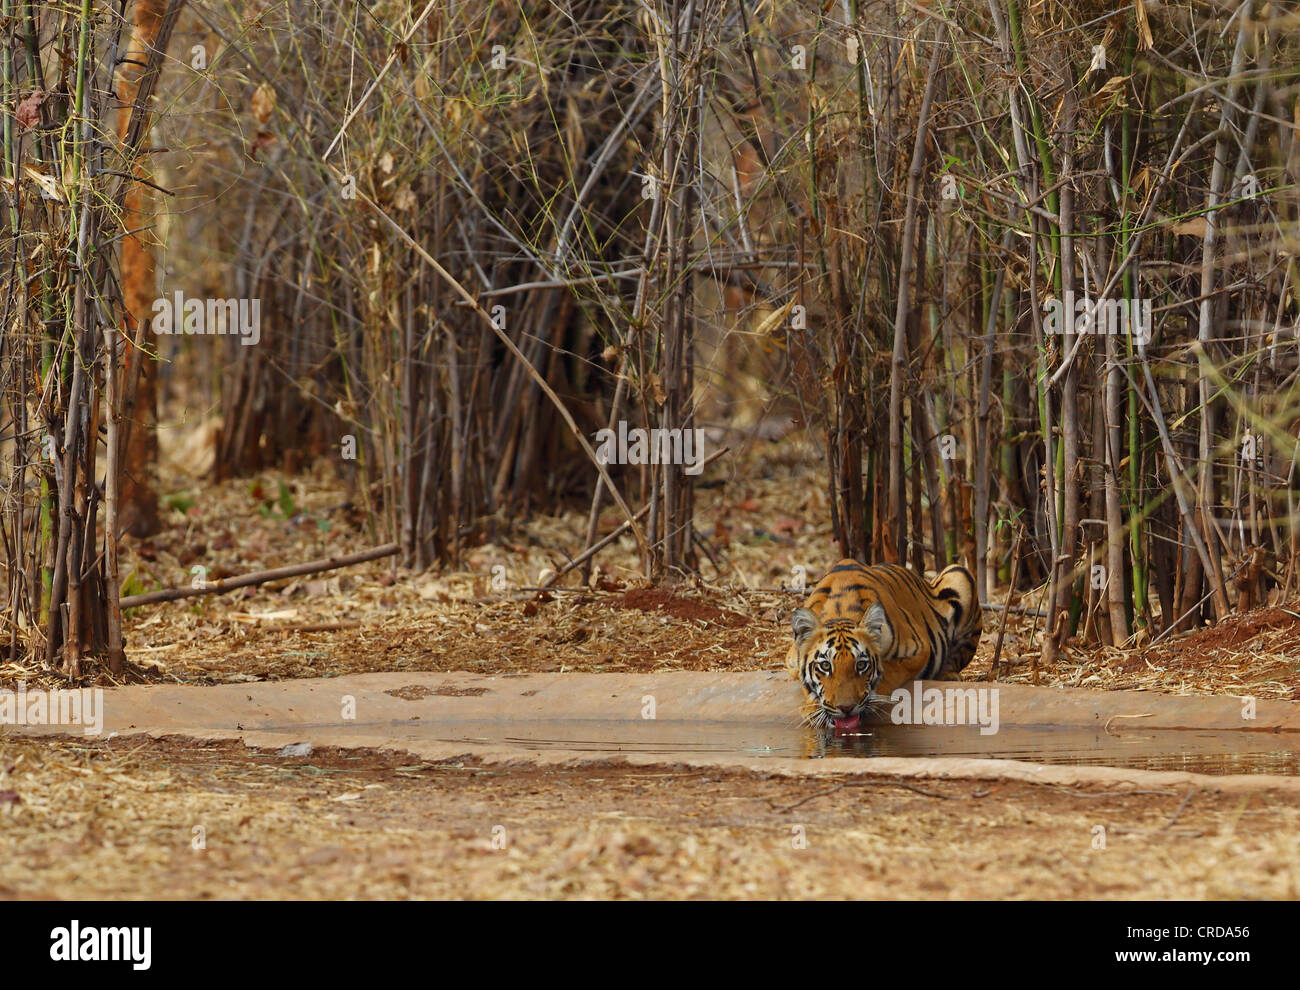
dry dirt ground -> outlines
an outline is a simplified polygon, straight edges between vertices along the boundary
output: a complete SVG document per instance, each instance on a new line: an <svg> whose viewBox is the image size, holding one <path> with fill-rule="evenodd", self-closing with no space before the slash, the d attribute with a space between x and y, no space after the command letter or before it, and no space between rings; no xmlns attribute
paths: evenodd
<svg viewBox="0 0 1300 990"><path fill-rule="evenodd" d="M1300 823L1295 799L1173 792L1112 793L993 782L900 783L859 778L798 780L751 773L591 765L561 769L421 763L400 755L338 750L290 760L228 744L141 740L39 742L0 734L0 897L356 897L1295 898L1300 890ZM712 557L702 577L669 590L644 587L630 537L608 547L589 586L570 573L553 595L525 590L582 550L585 511L535 521L466 551L458 568L413 574L379 562L238 592L134 609L127 615L128 681L204 684L379 671L558 671L745 670L778 668L786 649L788 616L801 596L782 590L804 574L810 583L838 557L826 525L824 486L815 463L776 444L706 472L697 510ZM355 551L384 541L362 530L337 478L322 468L291 479L273 474L215 485L171 473L165 532L123 547L128 594L216 578ZM1008 620L1003 655L1010 681L1300 700L1300 606L1274 602L1267 608L1134 651L1070 647L1053 667L1037 669L1037 619L1018 615ZM0 686L64 686L54 674L33 663L0 661ZM986 677L999 613L987 613L985 641L967 677ZM91 668L86 683L110 683L106 672ZM601 532L621 521L607 510Z"/></svg>
<svg viewBox="0 0 1300 990"><path fill-rule="evenodd" d="M704 473L697 514L713 560L702 558L702 575L672 588L645 588L633 539L625 536L602 552L588 586L572 571L554 593L527 592L547 569L556 570L582 550L586 513L578 507L559 517L542 517L465 551L459 566L415 574L382 561L237 591L128 610L125 626L131 681L205 683L324 676L380 670L509 672L777 669L789 644L788 617L803 596L784 590L803 576L809 585L837 559L820 471L810 454L786 442L760 445ZM236 575L361 550L384 541L362 530L342 484L324 464L294 478L273 474L215 484L190 478L174 466L166 480L166 529L152 540L124 540L123 567L128 594ZM1008 618L1002 653L1006 681L1116 689L1137 688L1180 694L1251 694L1259 698L1300 700L1300 602L1275 601L1265 608L1134 650L1069 645L1054 666L1038 668L1040 619L1016 613ZM0 661L0 686L56 684L55 676L33 663ZM982 647L966 676L986 678L1001 613L987 612ZM607 532L622 520L607 509L599 531ZM91 668L86 683L110 683L106 671Z"/></svg>
<svg viewBox="0 0 1300 990"><path fill-rule="evenodd" d="M1125 793L990 781L898 782L860 777L793 779L748 772L590 764L559 768L484 766L467 759L429 765L390 752L330 750L295 759L245 749L240 743L121 739L100 743L0 739L0 898L865 898L869 899L1056 898L1295 898L1300 895L1300 801L1269 793L1233 797L1206 790L1141 790Z"/></svg>

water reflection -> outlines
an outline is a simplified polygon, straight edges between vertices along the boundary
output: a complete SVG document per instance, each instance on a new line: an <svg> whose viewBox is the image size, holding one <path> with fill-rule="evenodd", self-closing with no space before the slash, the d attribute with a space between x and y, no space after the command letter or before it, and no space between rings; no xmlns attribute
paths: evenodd
<svg viewBox="0 0 1300 990"><path fill-rule="evenodd" d="M850 735L830 736L793 724L769 723L747 724L696 721L640 720L441 720L436 722L417 720L328 726L331 736L380 736L394 741L423 739L476 747L506 747L527 752L567 750L593 754L635 754L697 756L732 754L753 758L856 759L867 757L958 757L1012 759L1037 763L1103 765L1158 770L1180 770L1209 774L1263 773L1293 775L1300 773L1300 750L1288 747L1285 737L1249 732L1101 730L1048 727L1003 727L995 734L982 736L975 726L955 727L877 724ZM251 725L247 728L294 734L307 726Z"/></svg>

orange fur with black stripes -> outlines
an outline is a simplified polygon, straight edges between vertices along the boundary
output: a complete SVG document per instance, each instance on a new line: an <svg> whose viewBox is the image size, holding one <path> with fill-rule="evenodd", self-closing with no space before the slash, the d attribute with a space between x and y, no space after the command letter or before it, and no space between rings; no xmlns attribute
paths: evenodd
<svg viewBox="0 0 1300 990"><path fill-rule="evenodd" d="M903 567L890 564L867 566L846 558L832 567L792 616L793 643L787 657L787 667L806 690L805 719L814 726L852 730L874 699L887 698L893 690L916 679L956 679L974 655L982 630L982 615L971 572L955 564L946 568L931 582Z"/></svg>

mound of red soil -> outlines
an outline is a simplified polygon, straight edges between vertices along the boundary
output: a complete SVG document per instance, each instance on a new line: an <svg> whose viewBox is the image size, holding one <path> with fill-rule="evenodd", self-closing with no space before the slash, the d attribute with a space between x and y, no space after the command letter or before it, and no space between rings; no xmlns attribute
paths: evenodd
<svg viewBox="0 0 1300 990"><path fill-rule="evenodd" d="M1291 700L1300 700L1300 683L1297 678L1296 658L1300 656L1300 617L1294 608L1271 606L1227 617L1219 624L1157 643L1127 657L1117 668L1121 673L1130 674L1153 670L1184 674L1196 683L1208 683L1222 690L1227 683L1243 686L1265 682L1290 686Z"/></svg>
<svg viewBox="0 0 1300 990"><path fill-rule="evenodd" d="M1279 607L1266 607L1242 614L1231 615L1215 626L1198 632L1179 641L1180 649L1204 650L1236 646L1256 637L1264 631L1295 627L1300 637L1300 619L1293 613Z"/></svg>
<svg viewBox="0 0 1300 990"><path fill-rule="evenodd" d="M610 600L616 607L663 614L678 619L702 622L727 628L740 628L751 622L748 617L710 605L697 599L680 597L670 590L658 588L641 588L627 591L620 598Z"/></svg>

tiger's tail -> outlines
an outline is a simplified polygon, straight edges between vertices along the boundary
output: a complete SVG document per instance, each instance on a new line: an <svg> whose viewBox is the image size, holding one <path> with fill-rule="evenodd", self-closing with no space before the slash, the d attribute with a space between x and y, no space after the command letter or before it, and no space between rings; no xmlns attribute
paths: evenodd
<svg viewBox="0 0 1300 990"><path fill-rule="evenodd" d="M974 577L965 567L953 564L947 567L937 575L931 586L942 607L947 613L944 619L947 634L948 646L941 675L954 676L965 668L974 656L982 631L982 611Z"/></svg>

